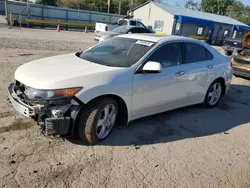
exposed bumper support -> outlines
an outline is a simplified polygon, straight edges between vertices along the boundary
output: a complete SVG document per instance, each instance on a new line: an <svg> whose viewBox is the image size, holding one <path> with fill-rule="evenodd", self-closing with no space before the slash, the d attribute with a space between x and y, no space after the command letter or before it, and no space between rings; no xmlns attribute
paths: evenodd
<svg viewBox="0 0 250 188"><path fill-rule="evenodd" d="M9 89L8 87L9 96L10 102L11 100L12 105L16 111L17 111L23 115L27 117L31 117L35 115L35 111L34 108L22 102L18 97L14 90L14 84L10 84Z"/></svg>

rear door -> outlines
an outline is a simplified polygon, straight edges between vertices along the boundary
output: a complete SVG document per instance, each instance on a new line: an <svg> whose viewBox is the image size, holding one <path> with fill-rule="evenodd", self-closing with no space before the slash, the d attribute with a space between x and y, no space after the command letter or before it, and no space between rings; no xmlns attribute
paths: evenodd
<svg viewBox="0 0 250 188"><path fill-rule="evenodd" d="M188 68L186 72L187 81L186 92L186 99L191 103L202 102L203 98L207 91L207 84L210 77L211 71L213 67L213 62L211 59L211 53L207 55L207 49L201 45L196 43L184 43L184 55L185 53L184 63L188 65Z"/></svg>

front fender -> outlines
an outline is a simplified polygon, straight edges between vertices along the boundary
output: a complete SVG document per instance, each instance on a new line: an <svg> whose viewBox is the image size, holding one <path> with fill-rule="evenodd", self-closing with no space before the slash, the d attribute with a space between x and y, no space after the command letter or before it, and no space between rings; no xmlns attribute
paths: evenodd
<svg viewBox="0 0 250 188"><path fill-rule="evenodd" d="M98 86L94 87L82 92L78 93L76 97L81 100L85 105L94 99L102 96L113 95L118 97L122 99L125 103L127 107L128 113L128 121L130 120L131 114L130 114L132 106L131 104L132 100L132 87L131 87L124 85L118 85L114 86L108 85L101 85L103 86Z"/></svg>

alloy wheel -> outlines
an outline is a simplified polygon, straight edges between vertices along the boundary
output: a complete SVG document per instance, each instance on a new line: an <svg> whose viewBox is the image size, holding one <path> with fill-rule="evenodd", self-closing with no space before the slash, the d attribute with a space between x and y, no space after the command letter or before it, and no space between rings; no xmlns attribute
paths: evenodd
<svg viewBox="0 0 250 188"><path fill-rule="evenodd" d="M112 129L115 123L117 115L117 110L114 104L110 104L106 105L99 117L97 123L96 130L96 134L99 139L103 139L108 136Z"/></svg>
<svg viewBox="0 0 250 188"><path fill-rule="evenodd" d="M222 88L220 83L216 82L216 84L215 82L209 90L208 97L208 101L209 105L213 106L214 105L218 102L221 96L222 92Z"/></svg>

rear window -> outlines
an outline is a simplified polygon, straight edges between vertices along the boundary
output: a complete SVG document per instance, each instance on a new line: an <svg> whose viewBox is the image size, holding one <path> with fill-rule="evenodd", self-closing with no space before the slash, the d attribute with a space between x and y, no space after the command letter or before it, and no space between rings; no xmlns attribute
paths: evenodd
<svg viewBox="0 0 250 188"><path fill-rule="evenodd" d="M192 43L185 43L185 49L186 59L186 63L190 63L202 61L206 61L207 57L206 49L202 46L198 44Z"/></svg>
<svg viewBox="0 0 250 188"><path fill-rule="evenodd" d="M206 49L206 54L207 60L212 60L213 59L213 55Z"/></svg>
<svg viewBox="0 0 250 188"><path fill-rule="evenodd" d="M243 31L239 31L235 30L233 33L232 38L235 39L240 39L244 36L244 32Z"/></svg>
<svg viewBox="0 0 250 188"><path fill-rule="evenodd" d="M119 20L118 23L118 25L123 26L124 25L128 25L127 22L127 20Z"/></svg>
<svg viewBox="0 0 250 188"><path fill-rule="evenodd" d="M130 25L135 26L136 26L137 22L136 24L136 21L130 21Z"/></svg>

